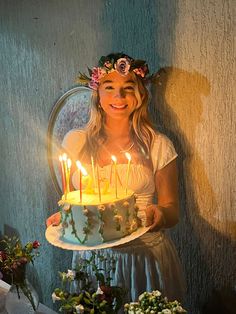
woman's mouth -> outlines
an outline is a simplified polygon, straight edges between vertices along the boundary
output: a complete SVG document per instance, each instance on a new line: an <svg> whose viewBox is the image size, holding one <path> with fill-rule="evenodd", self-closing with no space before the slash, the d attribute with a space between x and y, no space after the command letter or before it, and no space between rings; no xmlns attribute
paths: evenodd
<svg viewBox="0 0 236 314"><path fill-rule="evenodd" d="M126 104L122 105L118 105L112 104L110 105L113 109L117 110L121 110L126 108L129 106Z"/></svg>

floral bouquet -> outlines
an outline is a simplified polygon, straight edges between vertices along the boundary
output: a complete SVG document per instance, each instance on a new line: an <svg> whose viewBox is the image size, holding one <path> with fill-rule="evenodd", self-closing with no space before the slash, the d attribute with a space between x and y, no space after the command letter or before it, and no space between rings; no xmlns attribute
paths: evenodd
<svg viewBox="0 0 236 314"><path fill-rule="evenodd" d="M125 304L125 313L128 314L162 314L168 314L187 313L185 309L182 308L181 304L177 301L170 302L166 297L162 297L161 292L157 290L155 291L142 293L139 297L139 302L134 302L127 304Z"/></svg>
<svg viewBox="0 0 236 314"><path fill-rule="evenodd" d="M26 267L27 263L34 263L35 257L39 255L38 249L40 245L39 241L29 242L24 246L20 242L19 238L15 237L11 238L5 236L1 242L4 248L0 253L0 279L4 275L10 276L11 280L11 284L16 286L18 297L20 300L20 289L30 302L34 310L36 310L36 305L30 289L29 288L27 283L25 274L26 272Z"/></svg>
<svg viewBox="0 0 236 314"><path fill-rule="evenodd" d="M81 313L88 314L95 314L99 313L104 314L108 313L111 314L115 314L122 307L125 294L125 290L120 287L114 286L111 285L111 274L114 270L115 260L111 258L109 260L99 253L92 252L90 259L81 259L76 269L65 272L59 272L62 284L62 288L56 288L52 295L53 302L58 301L60 302L60 306L59 311L69 314ZM105 265L103 269L97 265L96 260Z"/></svg>

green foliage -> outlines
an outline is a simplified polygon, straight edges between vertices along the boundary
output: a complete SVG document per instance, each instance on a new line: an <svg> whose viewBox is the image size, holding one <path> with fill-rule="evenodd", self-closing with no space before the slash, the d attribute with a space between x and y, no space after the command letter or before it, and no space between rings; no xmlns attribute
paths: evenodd
<svg viewBox="0 0 236 314"><path fill-rule="evenodd" d="M115 260L112 258L108 259L98 253L92 252L90 259L81 259L76 269L72 271L69 269L67 273L63 272L58 272L61 279L62 287L55 289L52 295L53 300L60 302L60 311L70 314L79 313L89 314L96 313L106 313L115 314L122 307L125 291L120 287L111 286L111 275L115 268ZM91 276L96 277L96 287L93 286ZM101 263L106 266L105 270L97 265ZM73 291L74 286L78 287Z"/></svg>

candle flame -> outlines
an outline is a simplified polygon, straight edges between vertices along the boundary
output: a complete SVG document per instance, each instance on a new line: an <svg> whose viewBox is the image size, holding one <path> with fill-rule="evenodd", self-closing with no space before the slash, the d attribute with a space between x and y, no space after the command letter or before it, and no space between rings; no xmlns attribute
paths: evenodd
<svg viewBox="0 0 236 314"><path fill-rule="evenodd" d="M83 176L87 176L88 174L86 170L82 165L80 161L76 161L76 164L78 168L81 172Z"/></svg>
<svg viewBox="0 0 236 314"><path fill-rule="evenodd" d="M130 161L131 160L131 156L127 151L125 154L126 158Z"/></svg>
<svg viewBox="0 0 236 314"><path fill-rule="evenodd" d="M72 163L71 159L68 159L67 162L67 166L70 170Z"/></svg>
<svg viewBox="0 0 236 314"><path fill-rule="evenodd" d="M81 171L83 176L88 176L88 174L85 168L81 166Z"/></svg>
<svg viewBox="0 0 236 314"><path fill-rule="evenodd" d="M62 156L62 160L65 161L67 160L67 156L65 152Z"/></svg>
<svg viewBox="0 0 236 314"><path fill-rule="evenodd" d="M113 155L112 154L111 158L115 164L117 162L117 158Z"/></svg>
<svg viewBox="0 0 236 314"><path fill-rule="evenodd" d="M76 164L78 168L79 169L80 169L82 165L81 166L81 162L77 160L76 163Z"/></svg>

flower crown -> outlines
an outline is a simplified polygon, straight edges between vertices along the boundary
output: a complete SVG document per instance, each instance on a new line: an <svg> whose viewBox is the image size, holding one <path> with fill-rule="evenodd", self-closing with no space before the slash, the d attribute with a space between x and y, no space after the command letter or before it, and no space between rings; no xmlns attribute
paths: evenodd
<svg viewBox="0 0 236 314"><path fill-rule="evenodd" d="M90 88L94 90L98 89L100 79L107 74L112 73L110 72L116 71L122 75L126 75L130 72L134 72L138 76L145 80L147 75L149 71L146 61L142 60L135 60L127 55L121 53L111 54L107 56L102 56L99 61L98 67L93 67L92 69L88 68L89 76L83 73L79 73L80 75L75 81Z"/></svg>

